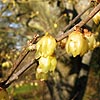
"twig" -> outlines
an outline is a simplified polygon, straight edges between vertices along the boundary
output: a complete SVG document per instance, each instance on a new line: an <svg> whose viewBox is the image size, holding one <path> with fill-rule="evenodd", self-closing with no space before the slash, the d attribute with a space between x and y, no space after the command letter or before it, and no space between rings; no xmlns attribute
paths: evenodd
<svg viewBox="0 0 100 100"><path fill-rule="evenodd" d="M85 13L88 9L92 7L91 3L84 11L79 14L71 21L69 23L66 27L64 27L62 31L64 32L66 30L72 26L72 24L73 24Z"/></svg>
<svg viewBox="0 0 100 100"><path fill-rule="evenodd" d="M85 19L81 21L77 24L74 26L78 26L81 27L87 23L100 9L100 2L91 12ZM74 27L72 28L68 31L64 33L59 35L59 36L56 37L56 40L57 42L67 37L74 29Z"/></svg>
<svg viewBox="0 0 100 100"><path fill-rule="evenodd" d="M33 64L36 64L36 60L31 61L31 62L24 66L24 67L14 74L15 71L26 56L26 55L30 52L25 49L23 52L22 50L22 52L18 60L18 62L17 60L15 64L14 65L14 69L10 75L8 77L3 83L4 83L5 87L7 87L21 75L29 68L31 68L29 67ZM100 2L92 11L87 17L87 18L83 20L74 26L78 26L81 27L89 21L100 9ZM63 34L62 34L57 37L56 36L56 41L59 41L67 37L74 29L75 28L71 28L71 29ZM37 36L35 36L31 42L32 43L33 43L37 40Z"/></svg>
<svg viewBox="0 0 100 100"><path fill-rule="evenodd" d="M13 74L18 67L24 59L28 54L30 51L26 50L27 46L26 47L22 52L21 52L19 57L17 61L15 62L13 66L14 66L14 68L10 75L8 77L3 83L4 84L8 83L7 82ZM36 35L34 35L33 39L30 41L32 44L37 40L38 36Z"/></svg>
<svg viewBox="0 0 100 100"><path fill-rule="evenodd" d="M85 10L76 16L73 20L69 22L69 24L62 29L59 33L60 35L62 33L63 35L63 31L64 32L72 26L72 24L74 24L86 11L97 4L97 2L95 5L94 1L91 1L88 7L86 8L85 9Z"/></svg>
<svg viewBox="0 0 100 100"><path fill-rule="evenodd" d="M34 66L35 66L39 65L36 63L37 61L38 60L34 59L30 61L31 62L27 64L23 67L17 72L12 75L5 85L5 88L9 87L9 85L19 78L22 74L34 64Z"/></svg>

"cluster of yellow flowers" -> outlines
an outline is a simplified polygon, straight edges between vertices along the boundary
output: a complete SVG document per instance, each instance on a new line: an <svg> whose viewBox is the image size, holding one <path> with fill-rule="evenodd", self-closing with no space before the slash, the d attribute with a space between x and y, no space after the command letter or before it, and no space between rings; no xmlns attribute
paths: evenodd
<svg viewBox="0 0 100 100"><path fill-rule="evenodd" d="M73 31L69 36L66 43L66 47L64 48L66 48L66 52L69 54L72 54L74 58L75 57L78 55L82 56L87 52L90 50L93 50L96 46L96 40L94 34L93 34L87 30L85 29L84 28L84 33L82 33L79 31Z"/></svg>
<svg viewBox="0 0 100 100"><path fill-rule="evenodd" d="M56 58L54 54L55 49L57 44L55 38L53 38L50 34L46 33L48 34L44 34L46 35L42 37L36 44L36 53L35 58L38 59L39 59L39 65L36 72L36 79L45 80L48 78L48 74L51 72L55 72L54 71L56 67L57 62ZM76 30L71 33L67 39L63 39L65 40L60 42L65 42L63 43L65 46L66 52L74 57L76 57L78 55L82 56L90 50L93 50L96 46L97 44L94 34L93 34L86 29L85 28L83 32L79 31L81 30Z"/></svg>
<svg viewBox="0 0 100 100"><path fill-rule="evenodd" d="M41 38L37 43L36 46L36 51L37 49L36 54L36 59L39 58L39 65L36 72L36 78L42 80L46 80L48 77L49 72L54 72L54 71L56 67L57 61L55 56L54 53L56 46L56 41L50 34L46 33L46 35Z"/></svg>

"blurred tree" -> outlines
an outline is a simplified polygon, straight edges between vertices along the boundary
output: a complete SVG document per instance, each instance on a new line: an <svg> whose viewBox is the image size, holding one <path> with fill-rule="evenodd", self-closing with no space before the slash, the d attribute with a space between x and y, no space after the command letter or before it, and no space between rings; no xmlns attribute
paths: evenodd
<svg viewBox="0 0 100 100"><path fill-rule="evenodd" d="M83 0L1 0L0 3L0 77L1 77L5 78L10 74L6 72L10 70L12 66L12 62L14 62L18 57L19 53L28 40L32 39L34 34L44 35L47 32L55 36L61 31L67 31L64 28L67 24L81 12L87 5L89 1L90 0L81 1ZM88 76L90 68L89 62L91 58L91 53L87 54L87 56L83 59L84 58L78 56L74 58L64 53L64 50L58 46L56 52L58 59L57 70L56 68L55 74L50 76L49 78L46 82L46 83L47 84L43 83L49 88L44 91L49 91L51 97L48 97L48 92L46 94L43 98L38 100L47 100L47 98L50 98L52 100L82 100L85 90ZM19 80L20 82L23 78L25 84L26 83L30 82L36 78L34 76L35 72L35 67L34 69L30 68L30 70L23 75ZM99 27L100 29L100 24L96 25L92 22L86 25L90 26L88 28L94 32L100 33ZM19 67L20 68L28 63L28 60L31 60L34 56L33 52L30 52L29 54ZM89 60L88 61L88 63L84 62L86 63L81 62L85 59ZM86 16L82 16L75 24L79 21L85 17ZM91 28L94 24L95 28ZM80 10L79 4L80 5L82 5ZM72 25L68 28L70 28L75 25ZM86 13L89 14L89 11ZM16 86L16 82L14 85ZM85 99L83 100L87 100L89 99Z"/></svg>

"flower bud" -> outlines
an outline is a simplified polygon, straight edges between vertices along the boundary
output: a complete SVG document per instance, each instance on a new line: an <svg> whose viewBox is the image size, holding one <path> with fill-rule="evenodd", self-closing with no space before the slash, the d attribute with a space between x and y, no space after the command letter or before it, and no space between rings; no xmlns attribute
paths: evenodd
<svg viewBox="0 0 100 100"><path fill-rule="evenodd" d="M94 34L89 35L91 36L87 35L84 36L86 37L88 41L89 49L92 50L95 48L96 44L96 40Z"/></svg>
<svg viewBox="0 0 100 100"><path fill-rule="evenodd" d="M56 47L56 40L49 34L48 34L44 36L37 42L36 47L37 51L36 54L36 58L40 57L42 57L40 56L45 57L53 55L54 51Z"/></svg>
<svg viewBox="0 0 100 100"><path fill-rule="evenodd" d="M41 57L39 60L39 65L37 69L37 73L38 72L48 73L50 71L54 71L56 67L57 62L56 58L52 56L47 56L49 57L44 58L46 57Z"/></svg>
<svg viewBox="0 0 100 100"><path fill-rule="evenodd" d="M82 56L83 55L88 51L88 42L86 38L85 38L81 32L75 31L70 34L66 43L66 47L64 48L66 48L66 52L69 54L71 54L75 57L78 55Z"/></svg>

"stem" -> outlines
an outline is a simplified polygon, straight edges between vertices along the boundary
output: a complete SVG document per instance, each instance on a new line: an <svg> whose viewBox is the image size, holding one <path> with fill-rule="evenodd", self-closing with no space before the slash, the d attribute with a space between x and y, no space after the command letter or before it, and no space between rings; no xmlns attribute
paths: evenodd
<svg viewBox="0 0 100 100"><path fill-rule="evenodd" d="M22 53L20 56L18 60L19 61L15 61L17 62L12 66L16 66L15 67L11 73L8 77L4 82L6 83L10 78L18 67L27 55L29 52L27 52L23 55ZM25 52L24 50L23 52Z"/></svg>
<svg viewBox="0 0 100 100"><path fill-rule="evenodd" d="M34 64L37 65L35 58L34 60L33 60L29 63L23 67L21 68L23 69L21 69L17 72L14 74L15 70L19 67L20 63L23 61L26 56L30 51L25 50L27 49L27 47L26 45L26 49L23 50L18 60L17 60L13 66L14 66L14 69L8 77L3 83L5 83L2 85L6 87L6 88L13 82L17 79L18 79L19 76L23 74L26 70L30 68L30 66ZM81 27L89 21L100 9L100 2L91 12L86 18L74 26L78 26ZM72 28L68 31L64 33L63 31L64 34L60 34L57 38L56 36L56 40L57 42L67 37L74 29L74 27ZM31 43L35 43L37 39L39 36L34 36L33 41L32 39ZM77 18L73 20L75 20L79 17L75 17Z"/></svg>
<svg viewBox="0 0 100 100"><path fill-rule="evenodd" d="M74 26L78 26L81 27L87 23L99 10L100 12L100 2L91 12L85 19L81 21L77 24ZM56 36L56 40L57 42L65 38L73 31L74 31L74 27L72 28L68 31L63 34L60 34L57 38Z"/></svg>
<svg viewBox="0 0 100 100"><path fill-rule="evenodd" d="M9 85L19 78L22 74L34 64L35 64L36 67L37 65L36 61L37 62L34 58L32 61L31 59L31 62L27 64L19 70L19 71L12 75L12 76L7 82L5 85L6 88L10 86Z"/></svg>
<svg viewBox="0 0 100 100"><path fill-rule="evenodd" d="M64 28L62 31L64 31L71 27L73 23L74 24L86 11L90 8L91 8L91 5L89 5L85 10L76 16L73 20L69 22L69 24L65 27Z"/></svg>
<svg viewBox="0 0 100 100"><path fill-rule="evenodd" d="M20 52L20 55L18 59L14 64L14 66L13 64L14 68L10 75L8 77L3 83L4 84L8 83L7 82L13 74L18 67L24 59L28 54L30 51L26 50L27 49L27 45L26 47L22 52L21 54ZM30 41L32 44L37 40L38 36L36 35L34 35L33 39Z"/></svg>

